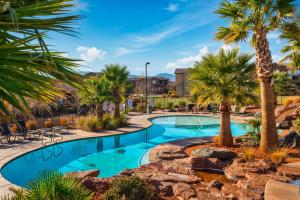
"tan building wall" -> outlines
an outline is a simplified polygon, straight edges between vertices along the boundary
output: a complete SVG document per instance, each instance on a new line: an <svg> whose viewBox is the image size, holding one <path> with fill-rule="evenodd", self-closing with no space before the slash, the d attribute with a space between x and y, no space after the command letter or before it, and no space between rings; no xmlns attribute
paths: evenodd
<svg viewBox="0 0 300 200"><path fill-rule="evenodd" d="M189 95L188 82L188 69L179 68L175 70L176 80L176 95L179 97L181 97Z"/></svg>

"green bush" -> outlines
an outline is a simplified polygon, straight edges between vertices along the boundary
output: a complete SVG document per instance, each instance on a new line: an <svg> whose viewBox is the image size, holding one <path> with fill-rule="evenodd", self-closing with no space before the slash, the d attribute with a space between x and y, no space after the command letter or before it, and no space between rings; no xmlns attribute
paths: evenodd
<svg viewBox="0 0 300 200"><path fill-rule="evenodd" d="M103 123L98 117L94 115L89 115L91 116L78 117L76 120L76 124L77 128L78 128L85 131L90 131L95 132L100 130L104 128L104 124Z"/></svg>
<svg viewBox="0 0 300 200"><path fill-rule="evenodd" d="M161 103L157 103L156 107L157 107L158 110L161 110L162 108L162 104Z"/></svg>
<svg viewBox="0 0 300 200"><path fill-rule="evenodd" d="M293 126L294 128L297 133L300 133L300 117L297 118L297 119L293 121Z"/></svg>
<svg viewBox="0 0 300 200"><path fill-rule="evenodd" d="M111 119L107 122L105 127L108 129L110 129L110 130L118 128L127 124L127 119L125 115L123 114L118 118L109 118Z"/></svg>
<svg viewBox="0 0 300 200"><path fill-rule="evenodd" d="M114 180L111 185L109 190L106 191L103 198L105 200L119 200L123 199L128 200L150 200L154 199L154 191L153 187L143 180L138 177L134 176L129 176L131 177L124 177L117 179Z"/></svg>
<svg viewBox="0 0 300 200"><path fill-rule="evenodd" d="M250 136L258 142L258 140L259 142L261 137L260 135L261 119L257 118L256 119L252 119L247 121L248 126L250 129L248 133L249 137Z"/></svg>
<svg viewBox="0 0 300 200"><path fill-rule="evenodd" d="M86 188L85 188L77 178L73 176L65 176L59 172L53 171L46 171L39 174L39 176L28 184L28 189L21 189L13 191L15 195L10 197L3 198L9 200L48 200L52 199L59 200L65 200L69 199L76 200L89 200L93 199L93 194Z"/></svg>
<svg viewBox="0 0 300 200"><path fill-rule="evenodd" d="M184 101L179 101L179 107L181 108L186 107L186 102Z"/></svg>
<svg viewBox="0 0 300 200"><path fill-rule="evenodd" d="M168 109L174 109L174 103L172 102L168 102Z"/></svg>

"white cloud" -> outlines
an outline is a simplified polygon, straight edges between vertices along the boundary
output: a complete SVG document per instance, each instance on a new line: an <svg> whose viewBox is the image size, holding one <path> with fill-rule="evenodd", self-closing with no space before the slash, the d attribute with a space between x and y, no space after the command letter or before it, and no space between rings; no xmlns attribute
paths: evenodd
<svg viewBox="0 0 300 200"><path fill-rule="evenodd" d="M178 10L178 4L169 4L168 7L165 8L165 10L168 10L170 12L174 12Z"/></svg>
<svg viewBox="0 0 300 200"><path fill-rule="evenodd" d="M225 44L220 47L226 51L229 51L233 49L234 47L235 46Z"/></svg>
<svg viewBox="0 0 300 200"><path fill-rule="evenodd" d="M105 57L106 53L106 51L99 49L98 49L95 47L90 47L80 46L76 48L76 51L80 53L80 58L85 61L87 62L91 62L98 59L103 59Z"/></svg>
<svg viewBox="0 0 300 200"><path fill-rule="evenodd" d="M149 35L143 36L139 36L135 37L134 41L140 44L145 45L151 45L159 42L170 36L174 33L179 30L177 27L173 27L173 28L165 30L161 32L157 32Z"/></svg>
<svg viewBox="0 0 300 200"><path fill-rule="evenodd" d="M118 57L133 53L138 53L147 51L147 49L130 49L122 47L121 48L117 48L115 54L116 57Z"/></svg>
<svg viewBox="0 0 300 200"><path fill-rule="evenodd" d="M184 12L180 12L170 19L151 27L143 32L139 33L129 36L129 39L133 40L132 44L137 47L142 48L147 46L154 45L169 38L195 29L210 23L217 19L217 15L213 15L212 9L216 8L201 9L200 5L192 3ZM205 18L202 16L206 16Z"/></svg>
<svg viewBox="0 0 300 200"><path fill-rule="evenodd" d="M174 62L167 63L166 68L169 69L180 68L185 67L189 67L194 64L195 61L199 61L201 60L203 56L207 55L209 52L209 50L207 46L201 48L196 55L192 56L187 56L179 59Z"/></svg>

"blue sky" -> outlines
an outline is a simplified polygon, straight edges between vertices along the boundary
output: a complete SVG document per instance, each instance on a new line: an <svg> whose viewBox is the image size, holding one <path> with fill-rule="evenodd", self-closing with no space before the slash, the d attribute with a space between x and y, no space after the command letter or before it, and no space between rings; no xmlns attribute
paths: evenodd
<svg viewBox="0 0 300 200"><path fill-rule="evenodd" d="M229 48L233 46L226 46L221 42L215 42L214 37L217 27L227 24L213 12L217 9L220 0L111 0L74 0L77 6L75 12L85 16L77 24L80 35L76 38L63 35L53 35L50 42L56 50L66 52L67 56L84 60L82 70L89 71L100 71L104 68L105 64L120 64L127 65L132 74L143 75L145 62L150 61L149 72L152 76L160 73L174 73L175 67L186 67L190 66L203 55L210 51L215 53L220 47ZM278 32L273 32L269 34L270 45L274 61L280 58L280 48L285 42L278 39ZM243 43L238 46L245 52L254 52L247 43Z"/></svg>

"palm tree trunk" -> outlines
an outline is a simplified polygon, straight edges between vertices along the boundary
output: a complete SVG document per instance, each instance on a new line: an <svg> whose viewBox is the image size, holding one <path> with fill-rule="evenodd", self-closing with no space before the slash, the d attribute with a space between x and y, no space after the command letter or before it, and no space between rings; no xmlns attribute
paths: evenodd
<svg viewBox="0 0 300 200"><path fill-rule="evenodd" d="M232 146L233 144L233 138L231 133L230 120L230 105L226 103L222 103L220 107L220 129L219 140L219 144L223 146Z"/></svg>
<svg viewBox="0 0 300 200"><path fill-rule="evenodd" d="M104 112L103 111L103 102L96 104L96 113L99 120L102 121L103 119Z"/></svg>
<svg viewBox="0 0 300 200"><path fill-rule="evenodd" d="M267 152L274 148L278 147L278 136L276 127L274 99L274 94L272 85L273 71L273 66L271 54L265 31L263 30L258 30L256 33L256 46L255 44L256 50L257 72L258 78L260 82L261 94L261 102L262 122L261 137L260 148L262 152Z"/></svg>
<svg viewBox="0 0 300 200"><path fill-rule="evenodd" d="M117 118L121 117L120 116L120 102L121 101L117 100L115 102L114 117Z"/></svg>

